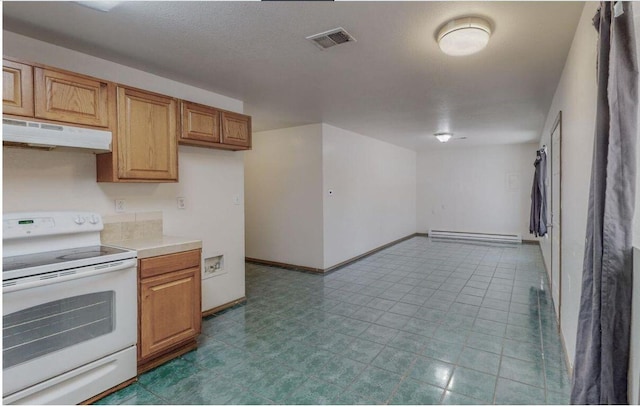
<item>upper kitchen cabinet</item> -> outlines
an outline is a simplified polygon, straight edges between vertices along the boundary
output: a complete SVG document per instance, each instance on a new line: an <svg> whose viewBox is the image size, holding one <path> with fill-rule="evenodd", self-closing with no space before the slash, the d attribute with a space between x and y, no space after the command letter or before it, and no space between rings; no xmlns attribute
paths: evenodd
<svg viewBox="0 0 640 407"><path fill-rule="evenodd" d="M182 121L182 131L180 135L180 144L188 144L192 142L211 143L220 143L220 111L214 108L189 102L181 101ZM197 145L198 143L192 143Z"/></svg>
<svg viewBox="0 0 640 407"><path fill-rule="evenodd" d="M33 70L32 66L5 59L3 59L3 114L8 114L32 117L34 113L33 94Z"/></svg>
<svg viewBox="0 0 640 407"><path fill-rule="evenodd" d="M251 148L251 117L245 115L229 112L222 112L221 120L222 122L222 129L221 142L224 144L236 146L246 149Z"/></svg>
<svg viewBox="0 0 640 407"><path fill-rule="evenodd" d="M251 117L185 101L181 101L182 129L179 140L180 144L231 150L246 150L251 148Z"/></svg>
<svg viewBox="0 0 640 407"><path fill-rule="evenodd" d="M109 97L109 89L110 83L81 75L44 68L35 67L34 74L35 118L58 121L97 127L109 127L109 111L108 107Z"/></svg>
<svg viewBox="0 0 640 407"><path fill-rule="evenodd" d="M29 117L46 121L60 122L102 128L108 128L116 121L110 117L115 115L115 85L109 82L79 74L46 67L39 64L28 64L18 60L3 58L3 114Z"/></svg>
<svg viewBox="0 0 640 407"><path fill-rule="evenodd" d="M117 133L114 138L112 153L97 155L98 175L98 181L109 182L178 182L178 157L177 150L178 118L178 101L174 98L121 86L117 87Z"/></svg>

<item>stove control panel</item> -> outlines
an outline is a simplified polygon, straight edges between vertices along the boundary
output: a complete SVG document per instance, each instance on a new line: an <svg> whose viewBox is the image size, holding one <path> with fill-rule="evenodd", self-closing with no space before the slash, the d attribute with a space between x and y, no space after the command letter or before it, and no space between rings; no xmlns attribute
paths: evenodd
<svg viewBox="0 0 640 407"><path fill-rule="evenodd" d="M99 232L104 228L100 214L88 212L34 212L30 213L24 212L22 213L8 213L3 215L3 240L52 235L60 235L91 232Z"/></svg>
<svg viewBox="0 0 640 407"><path fill-rule="evenodd" d="M42 218L32 217L30 218L23 218L5 219L4 224L3 231L11 230L14 229L26 232L38 229L51 228L55 228L55 223L53 218Z"/></svg>

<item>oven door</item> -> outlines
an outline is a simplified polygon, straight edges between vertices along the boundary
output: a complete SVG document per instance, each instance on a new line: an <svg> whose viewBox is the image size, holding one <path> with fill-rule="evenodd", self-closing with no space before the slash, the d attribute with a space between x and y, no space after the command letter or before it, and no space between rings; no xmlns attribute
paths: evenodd
<svg viewBox="0 0 640 407"><path fill-rule="evenodd" d="M136 344L137 334L137 290L136 259L129 259L105 264L58 272L16 281L14 285L7 286L8 282L3 282L3 397Z"/></svg>

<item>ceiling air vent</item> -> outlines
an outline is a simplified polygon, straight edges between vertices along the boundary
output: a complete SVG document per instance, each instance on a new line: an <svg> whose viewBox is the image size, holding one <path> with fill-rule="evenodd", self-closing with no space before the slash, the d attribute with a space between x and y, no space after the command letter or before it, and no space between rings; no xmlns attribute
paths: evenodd
<svg viewBox="0 0 640 407"><path fill-rule="evenodd" d="M312 41L315 45L324 50L331 47L349 42L355 42L356 40L345 30L341 27L317 34L306 37L306 39Z"/></svg>

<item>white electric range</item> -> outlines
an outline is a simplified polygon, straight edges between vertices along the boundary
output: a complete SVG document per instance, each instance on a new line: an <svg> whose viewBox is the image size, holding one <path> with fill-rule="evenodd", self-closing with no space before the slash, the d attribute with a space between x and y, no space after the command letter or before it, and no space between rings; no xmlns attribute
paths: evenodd
<svg viewBox="0 0 640 407"><path fill-rule="evenodd" d="M3 215L3 404L77 404L136 376L137 300L136 251L100 245L100 231L104 228L100 214L85 212L38 212L34 213L9 213Z"/></svg>

